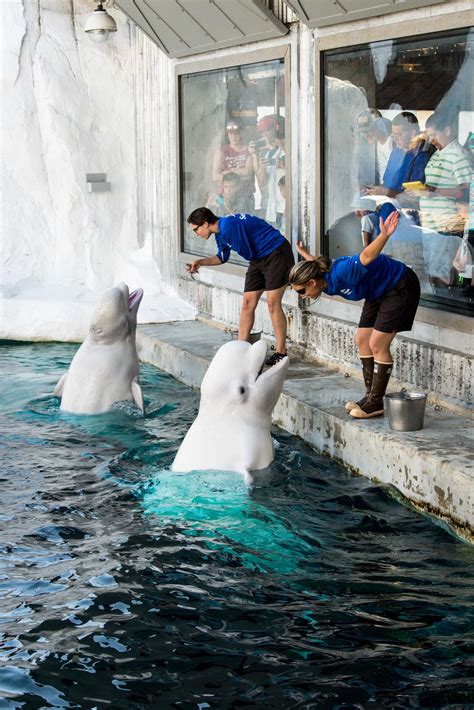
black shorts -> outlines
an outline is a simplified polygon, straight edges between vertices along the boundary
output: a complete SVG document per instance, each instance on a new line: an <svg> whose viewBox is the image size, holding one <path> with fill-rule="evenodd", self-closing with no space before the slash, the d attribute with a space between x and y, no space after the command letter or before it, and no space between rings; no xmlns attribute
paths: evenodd
<svg viewBox="0 0 474 710"><path fill-rule="evenodd" d="M359 328L371 328L384 333L391 333L411 330L420 298L420 284L418 278L412 269L408 268L406 272L394 287L375 300L366 300L363 307L359 323Z"/></svg>
<svg viewBox="0 0 474 710"><path fill-rule="evenodd" d="M272 252L263 258L251 261L246 274L244 292L259 291L263 290L270 291L278 289L284 286L288 285L289 273L295 262L292 250L289 243L286 239L283 244L278 247Z"/></svg>

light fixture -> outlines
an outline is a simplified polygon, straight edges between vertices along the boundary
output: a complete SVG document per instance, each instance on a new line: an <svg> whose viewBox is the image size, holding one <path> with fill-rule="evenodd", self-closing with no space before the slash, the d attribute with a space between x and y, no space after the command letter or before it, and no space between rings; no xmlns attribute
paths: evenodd
<svg viewBox="0 0 474 710"><path fill-rule="evenodd" d="M108 40L110 33L117 31L117 26L115 21L112 16L107 13L103 6L104 0L99 0L96 9L88 18L85 24L85 31L92 40L97 43L102 43Z"/></svg>

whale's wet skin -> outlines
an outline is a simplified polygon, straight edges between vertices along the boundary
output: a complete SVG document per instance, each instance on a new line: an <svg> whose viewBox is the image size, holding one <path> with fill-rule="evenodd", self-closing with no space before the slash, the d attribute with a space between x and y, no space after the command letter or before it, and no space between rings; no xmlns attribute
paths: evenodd
<svg viewBox="0 0 474 710"><path fill-rule="evenodd" d="M76 346L4 344L1 350L0 597L0 708L271 708L472 708L472 685L469 668L474 611L474 551L432 521L399 504L385 489L350 474L283 432L273 431L278 446L273 467L248 488L239 474L222 472L170 473L169 468L181 440L196 415L200 394L151 367L140 367L147 415L144 419L130 402L108 413L91 417L62 414L51 390L73 355Z"/></svg>

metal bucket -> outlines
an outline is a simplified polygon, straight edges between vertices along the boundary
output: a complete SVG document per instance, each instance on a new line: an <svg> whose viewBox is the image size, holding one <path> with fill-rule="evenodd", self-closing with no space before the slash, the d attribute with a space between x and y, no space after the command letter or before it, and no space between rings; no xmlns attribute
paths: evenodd
<svg viewBox="0 0 474 710"><path fill-rule="evenodd" d="M388 417L389 425L392 430L399 431L417 431L423 428L425 408L427 398L426 394L413 392L405 392L396 392L385 395L385 407Z"/></svg>
<svg viewBox="0 0 474 710"><path fill-rule="evenodd" d="M248 342L252 343L253 344L261 339L261 337L262 331L258 331L250 334ZM231 340L237 340L238 338L238 330L236 329L227 328L226 327L225 332L229 334Z"/></svg>

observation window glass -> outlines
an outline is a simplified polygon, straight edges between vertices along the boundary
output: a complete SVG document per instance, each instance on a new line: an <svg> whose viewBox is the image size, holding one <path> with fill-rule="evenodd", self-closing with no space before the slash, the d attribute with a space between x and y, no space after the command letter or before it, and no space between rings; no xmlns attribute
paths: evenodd
<svg viewBox="0 0 474 710"><path fill-rule="evenodd" d="M423 305L474 315L474 282L472 262L474 246L474 195L473 172L474 146L474 71L473 31L468 29L410 39L382 41L348 49L323 52L324 97L323 162L323 212L321 216L326 251L331 258L355 253L376 236L380 207L389 200L401 211L399 225L383 252L406 263L416 271L421 283Z"/></svg>
<svg viewBox="0 0 474 710"><path fill-rule="evenodd" d="M285 66L283 58L264 62L179 76L180 191L180 200L182 247L185 252L202 256L216 254L216 246L212 235L206 241L194 233L187 221L188 215L197 207L208 207L218 217L241 213L250 213L261 217L286 234L287 223L285 165L287 154L285 142ZM230 261L234 263L246 263L232 251Z"/></svg>

